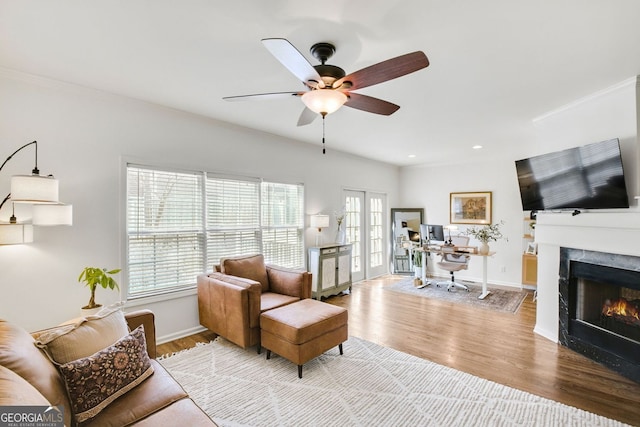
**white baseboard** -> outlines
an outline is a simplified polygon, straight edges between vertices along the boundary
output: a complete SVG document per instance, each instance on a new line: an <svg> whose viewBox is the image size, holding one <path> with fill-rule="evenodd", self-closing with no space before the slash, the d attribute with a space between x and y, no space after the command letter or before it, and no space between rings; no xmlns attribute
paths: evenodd
<svg viewBox="0 0 640 427"><path fill-rule="evenodd" d="M170 334L161 336L156 338L156 344L158 345L162 344L192 335L208 330L200 325L195 327L180 331Z"/></svg>
<svg viewBox="0 0 640 427"><path fill-rule="evenodd" d="M545 330L537 325L534 328L534 333L535 333L553 342L558 343L559 341L557 335L555 337L554 335L551 331Z"/></svg>

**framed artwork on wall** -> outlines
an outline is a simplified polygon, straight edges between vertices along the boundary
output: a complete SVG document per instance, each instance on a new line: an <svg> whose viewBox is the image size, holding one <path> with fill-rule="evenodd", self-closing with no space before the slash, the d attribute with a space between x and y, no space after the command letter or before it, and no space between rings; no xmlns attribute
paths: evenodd
<svg viewBox="0 0 640 427"><path fill-rule="evenodd" d="M492 218L492 192L475 192L457 193L450 193L450 224L469 224L484 225L491 224Z"/></svg>

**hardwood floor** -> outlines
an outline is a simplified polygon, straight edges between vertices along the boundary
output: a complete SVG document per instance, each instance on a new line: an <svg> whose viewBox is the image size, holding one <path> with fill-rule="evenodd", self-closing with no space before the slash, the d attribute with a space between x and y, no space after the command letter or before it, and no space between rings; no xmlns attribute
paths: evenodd
<svg viewBox="0 0 640 427"><path fill-rule="evenodd" d="M349 334L367 340L499 383L636 426L640 426L640 385L616 374L591 360L534 333L536 303L528 296L517 314L498 312L408 295L384 291L384 287L403 277L388 275L379 279L365 281L355 284L350 295L333 296L324 301L349 309ZM158 346L158 354L165 354L194 346L198 342L209 341L216 337L212 332L205 332Z"/></svg>

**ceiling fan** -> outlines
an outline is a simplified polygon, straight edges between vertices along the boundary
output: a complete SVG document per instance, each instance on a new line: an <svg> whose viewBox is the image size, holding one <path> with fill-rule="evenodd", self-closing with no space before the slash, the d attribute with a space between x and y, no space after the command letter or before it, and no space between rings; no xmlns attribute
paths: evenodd
<svg viewBox="0 0 640 427"><path fill-rule="evenodd" d="M384 115L391 115L400 108L398 105L376 98L354 92L355 90L374 85L412 73L428 66L429 62L422 50L399 56L367 67L347 75L343 69L337 66L326 64L327 60L335 53L336 49L333 44L326 42L316 43L310 49L311 54L322 64L313 66L307 60L289 41L283 38L266 38L261 41L267 49L292 73L305 84L305 90L223 97L228 101L237 101L272 98L301 97L305 107L300 116L297 125L302 126L311 123L318 114L323 117L338 110L342 105L372 113Z"/></svg>

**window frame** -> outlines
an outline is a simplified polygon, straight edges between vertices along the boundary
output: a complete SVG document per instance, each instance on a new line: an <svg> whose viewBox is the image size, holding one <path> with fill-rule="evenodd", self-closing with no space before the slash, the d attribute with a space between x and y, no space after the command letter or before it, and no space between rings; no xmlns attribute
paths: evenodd
<svg viewBox="0 0 640 427"><path fill-rule="evenodd" d="M257 202L258 210L258 223L260 252L264 252L264 242L261 235L267 230L283 228L263 224L262 192L265 185L298 186L297 201L300 205L296 207L298 218L297 232L298 238L296 243L300 248L298 258L293 260L300 263L299 268L306 268L305 219L304 207L306 203L305 183L290 183L247 176L236 175L220 172L213 172L201 169L186 169L132 159L123 159L122 167L123 171L122 190L123 207L120 211L122 216L122 248L125 282L122 287L123 295L128 305L133 306L151 302L183 297L196 294L196 276L193 277L193 283L188 285L178 285L174 287L163 289L153 289L148 292L138 293L131 293L129 225L129 168L136 168L161 171L161 172L194 174L200 177L202 212L200 227L197 232L202 235L203 252L201 258L202 269L198 274L210 272L214 266L209 263L209 231L207 220L209 209L207 194L207 182L208 178L253 182L258 184ZM277 261L267 261L277 263Z"/></svg>

